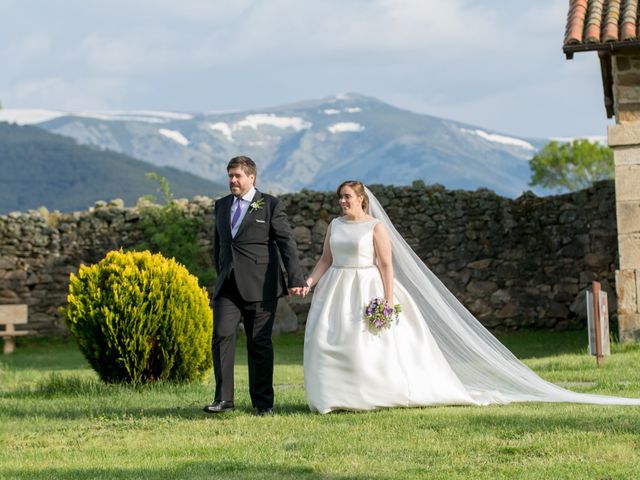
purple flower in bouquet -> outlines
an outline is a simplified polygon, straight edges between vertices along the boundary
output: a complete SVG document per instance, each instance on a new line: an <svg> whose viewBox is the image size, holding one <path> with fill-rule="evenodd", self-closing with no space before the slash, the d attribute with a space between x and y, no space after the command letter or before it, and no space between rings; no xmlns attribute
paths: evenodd
<svg viewBox="0 0 640 480"><path fill-rule="evenodd" d="M399 319L399 313L401 312L401 308L399 304L391 305L382 298L377 297L372 299L365 308L365 313L364 317L370 329L377 331L389 328L393 322L397 323Z"/></svg>

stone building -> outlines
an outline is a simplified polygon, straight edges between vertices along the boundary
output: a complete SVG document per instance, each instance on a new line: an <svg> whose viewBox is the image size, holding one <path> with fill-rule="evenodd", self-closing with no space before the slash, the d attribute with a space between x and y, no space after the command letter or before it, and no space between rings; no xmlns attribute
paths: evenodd
<svg viewBox="0 0 640 480"><path fill-rule="evenodd" d="M597 51L600 63L606 113L608 118L615 118L616 124L608 127L608 144L614 150L615 171L615 190L618 239L619 265L616 271L616 288L618 300L619 339L640 341L640 30L639 25L640 9L638 0L570 0L563 50L569 60L576 52Z"/></svg>

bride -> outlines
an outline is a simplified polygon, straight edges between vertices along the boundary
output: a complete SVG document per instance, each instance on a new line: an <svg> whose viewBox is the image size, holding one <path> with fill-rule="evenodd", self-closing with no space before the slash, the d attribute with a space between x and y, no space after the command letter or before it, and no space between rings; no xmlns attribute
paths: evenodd
<svg viewBox="0 0 640 480"><path fill-rule="evenodd" d="M640 399L581 394L563 389L542 379L522 363L480 324L422 262L394 228L376 198L360 181L345 181L337 189L342 215L331 222L325 237L322 255L307 281L308 288L316 286L307 320L304 347L304 383L310 410L322 413L338 410L370 410L383 407L403 407L445 404L481 405L519 401L534 401L640 405ZM365 310L370 301L380 296L391 306L400 303L401 311L396 322L386 329L372 329L365 320Z"/></svg>

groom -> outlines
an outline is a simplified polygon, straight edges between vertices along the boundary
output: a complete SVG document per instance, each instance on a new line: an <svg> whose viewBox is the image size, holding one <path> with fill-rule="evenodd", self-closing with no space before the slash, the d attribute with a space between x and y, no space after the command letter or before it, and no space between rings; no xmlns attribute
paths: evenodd
<svg viewBox="0 0 640 480"><path fill-rule="evenodd" d="M254 186L257 174L256 164L248 157L240 156L231 159L227 167L230 195L215 202L214 261L218 276L213 295L214 323L212 347L215 379L216 384L214 402L204 407L206 413L218 413L234 410L234 363L237 329L242 320L247 337L249 388L252 403L257 415L271 415L274 401L272 331L278 298L286 294L288 285L289 294L302 295L305 285L303 273L298 262L297 249L283 205L276 197L259 192ZM284 264L288 279L286 284L280 261Z"/></svg>

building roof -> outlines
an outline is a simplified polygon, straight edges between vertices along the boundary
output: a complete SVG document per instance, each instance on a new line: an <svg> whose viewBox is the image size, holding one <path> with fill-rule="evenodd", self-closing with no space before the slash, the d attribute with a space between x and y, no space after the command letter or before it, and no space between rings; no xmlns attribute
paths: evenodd
<svg viewBox="0 0 640 480"><path fill-rule="evenodd" d="M640 45L640 11L639 0L570 0L563 49L566 55L570 60L575 52L584 51L606 51L610 52L632 48L637 49Z"/></svg>

